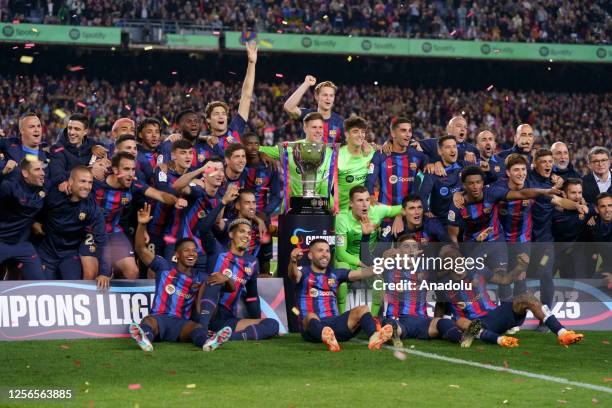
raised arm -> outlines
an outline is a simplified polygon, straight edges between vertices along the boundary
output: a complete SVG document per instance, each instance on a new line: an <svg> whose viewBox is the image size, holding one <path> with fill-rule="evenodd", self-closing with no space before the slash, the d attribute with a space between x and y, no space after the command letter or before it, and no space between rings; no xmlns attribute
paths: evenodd
<svg viewBox="0 0 612 408"><path fill-rule="evenodd" d="M532 188L528 188L520 190L509 190L506 196L506 200L524 200L536 198L542 195L553 195L561 192L555 188L548 189Z"/></svg>
<svg viewBox="0 0 612 408"><path fill-rule="evenodd" d="M316 83L316 78L311 75L307 75L304 81L294 92L286 101L283 107L286 112L293 118L297 118L301 115L301 111L298 105L304 95L312 85L313 87Z"/></svg>
<svg viewBox="0 0 612 408"><path fill-rule="evenodd" d="M150 250L148 249L145 236L147 225L153 217L150 214L151 208L149 203L145 203L142 209L138 210L138 225L135 236L135 252L143 263L147 266L151 264L155 258L155 254Z"/></svg>
<svg viewBox="0 0 612 408"><path fill-rule="evenodd" d="M253 96L253 92L255 79L255 70L257 59L257 44L253 41L246 43L248 59L248 64L245 77L242 88L238 110L238 114L246 121L248 120L251 102Z"/></svg>
<svg viewBox="0 0 612 408"><path fill-rule="evenodd" d="M173 195L156 189L152 187L148 187L145 191L145 196L152 199L156 200L165 204L175 206L173 205L177 204L178 198Z"/></svg>
<svg viewBox="0 0 612 408"><path fill-rule="evenodd" d="M298 262L303 256L302 250L298 248L294 248L291 253L290 257L290 261L288 269L288 276L291 281L295 283L299 282L302 276L301 272L298 268Z"/></svg>
<svg viewBox="0 0 612 408"><path fill-rule="evenodd" d="M172 188L176 191L180 191L189 186L192 180L196 178L205 172L207 168L205 165L193 171L188 172L179 177L172 185Z"/></svg>

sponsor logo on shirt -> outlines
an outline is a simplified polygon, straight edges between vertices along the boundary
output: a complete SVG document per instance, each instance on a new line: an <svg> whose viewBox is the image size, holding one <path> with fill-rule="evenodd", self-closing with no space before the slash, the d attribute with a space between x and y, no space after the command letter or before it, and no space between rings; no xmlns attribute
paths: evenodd
<svg viewBox="0 0 612 408"><path fill-rule="evenodd" d="M86 217L86 213L84 212L80 212L78 216L79 220L81 221L85 220Z"/></svg>

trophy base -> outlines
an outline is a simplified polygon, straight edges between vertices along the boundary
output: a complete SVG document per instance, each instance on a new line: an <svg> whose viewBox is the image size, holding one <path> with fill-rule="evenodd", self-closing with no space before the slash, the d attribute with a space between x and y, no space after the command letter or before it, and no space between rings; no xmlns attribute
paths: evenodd
<svg viewBox="0 0 612 408"><path fill-rule="evenodd" d="M290 198L290 210L288 214L320 215L330 215L332 214L329 208L329 201L328 197L316 196L311 197L295 196Z"/></svg>

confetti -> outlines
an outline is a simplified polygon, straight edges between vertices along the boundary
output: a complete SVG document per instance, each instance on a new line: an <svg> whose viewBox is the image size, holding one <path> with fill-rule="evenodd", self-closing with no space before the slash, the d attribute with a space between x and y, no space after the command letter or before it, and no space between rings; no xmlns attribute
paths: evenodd
<svg viewBox="0 0 612 408"><path fill-rule="evenodd" d="M405 387L406 386L409 384L405 383L402 382L401 385Z"/></svg>
<svg viewBox="0 0 612 408"><path fill-rule="evenodd" d="M19 46L14 46L12 49L14 50L19 48Z"/></svg>
<svg viewBox="0 0 612 408"><path fill-rule="evenodd" d="M467 18L469 18L473 16L474 14L475 13L471 10L467 15Z"/></svg>
<svg viewBox="0 0 612 408"><path fill-rule="evenodd" d="M564 404L568 402L565 400L558 400L557 402L562 403L560 404Z"/></svg>
<svg viewBox="0 0 612 408"><path fill-rule="evenodd" d="M378 85L378 81L374 81L374 85L377 86Z"/></svg>
<svg viewBox="0 0 612 408"><path fill-rule="evenodd" d="M62 349L66 349L64 350L71 348L67 345L64 344L60 345L61 350Z"/></svg>
<svg viewBox="0 0 612 408"><path fill-rule="evenodd" d="M393 356L402 361L406 360L407 357L406 354L398 350L393 353Z"/></svg>
<svg viewBox="0 0 612 408"><path fill-rule="evenodd" d="M549 256L547 255L545 255L541 258L540 265L543 266L547 265L547 264L549 260Z"/></svg>
<svg viewBox="0 0 612 408"><path fill-rule="evenodd" d="M146 46L145 48L144 46L144 51L148 51L153 50L153 46Z"/></svg>
<svg viewBox="0 0 612 408"><path fill-rule="evenodd" d="M141 389L141 385L139 384L129 384L128 387L129 390L136 390Z"/></svg>
<svg viewBox="0 0 612 408"><path fill-rule="evenodd" d="M33 62L34 58L31 56L21 56L20 58L20 62L24 64L31 64Z"/></svg>
<svg viewBox="0 0 612 408"><path fill-rule="evenodd" d="M168 244L173 244L177 242L176 238L168 235L167 235L162 239Z"/></svg>
<svg viewBox="0 0 612 408"><path fill-rule="evenodd" d="M282 22L283 25L288 25L288 22L284 20Z"/></svg>
<svg viewBox="0 0 612 408"><path fill-rule="evenodd" d="M603 339L602 344L608 345L611 343L609 341L605 340L604 341Z"/></svg>
<svg viewBox="0 0 612 408"><path fill-rule="evenodd" d="M78 106L82 108L86 108L88 106L82 102L77 102L77 106Z"/></svg>
<svg viewBox="0 0 612 408"><path fill-rule="evenodd" d="M486 88L487 93L488 92L491 91L494 87L494 85L492 84L490 85Z"/></svg>
<svg viewBox="0 0 612 408"><path fill-rule="evenodd" d="M193 87L191 88L186 92L189 94L191 94L193 90Z"/></svg>
<svg viewBox="0 0 612 408"><path fill-rule="evenodd" d="M80 367L81 365L81 361L79 360L75 360L72 362L76 365L74 366Z"/></svg>
<svg viewBox="0 0 612 408"><path fill-rule="evenodd" d="M292 309L292 313L297 316L299 316L300 312L298 308L297 307L293 307Z"/></svg>
<svg viewBox="0 0 612 408"><path fill-rule="evenodd" d="M163 116L162 119L167 126L171 125L170 124L170 123L167 118Z"/></svg>
<svg viewBox="0 0 612 408"><path fill-rule="evenodd" d="M271 48L273 47L271 43L270 42L265 40L262 40L258 43L261 45L267 48Z"/></svg>
<svg viewBox="0 0 612 408"><path fill-rule="evenodd" d="M452 384L448 386L451 388L460 388L460 386L458 385Z"/></svg>
<svg viewBox="0 0 612 408"><path fill-rule="evenodd" d="M189 391L183 391L182 394L185 395L190 395L193 394Z"/></svg>
<svg viewBox="0 0 612 408"><path fill-rule="evenodd" d="M450 34L450 36L454 36L456 34L456 30L453 30Z"/></svg>
<svg viewBox="0 0 612 408"><path fill-rule="evenodd" d="M177 71L173 71L172 70L171 75L177 75L178 72Z"/></svg>
<svg viewBox="0 0 612 408"><path fill-rule="evenodd" d="M78 65L79 66L68 66L67 70L68 69L71 72L76 72L86 69L82 66Z"/></svg>
<svg viewBox="0 0 612 408"><path fill-rule="evenodd" d="M592 401L593 404L597 404L599 401L595 398L593 398Z"/></svg>
<svg viewBox="0 0 612 408"><path fill-rule="evenodd" d="M35 43L26 43L24 46L24 48L28 49L31 48L35 47Z"/></svg>
<svg viewBox="0 0 612 408"><path fill-rule="evenodd" d="M347 59L348 62L351 62L352 60L352 56L348 56Z"/></svg>
<svg viewBox="0 0 612 408"><path fill-rule="evenodd" d="M169 372L168 370L168 375L176 375L177 372L174 370L170 370Z"/></svg>
<svg viewBox="0 0 612 408"><path fill-rule="evenodd" d="M231 75L236 75L236 72L230 71L227 72Z"/></svg>
<svg viewBox="0 0 612 408"><path fill-rule="evenodd" d="M507 368L505 369L509 368L509 365L506 359L505 361L504 359L503 364L504 368Z"/></svg>
<svg viewBox="0 0 612 408"><path fill-rule="evenodd" d="M503 404L507 404L508 402L508 400L505 400L501 403Z"/></svg>
<svg viewBox="0 0 612 408"><path fill-rule="evenodd" d="M191 389L196 388L196 384L187 384L186 387L187 388Z"/></svg>
<svg viewBox="0 0 612 408"><path fill-rule="evenodd" d="M34 28L32 28L32 31L36 33L38 32L38 29Z"/></svg>
<svg viewBox="0 0 612 408"><path fill-rule="evenodd" d="M604 383L605 382L609 382L612 381L612 378L603 378Z"/></svg>
<svg viewBox="0 0 612 408"><path fill-rule="evenodd" d="M19 103L24 103L25 101L25 99L24 98L20 98L19 101Z"/></svg>
<svg viewBox="0 0 612 408"><path fill-rule="evenodd" d="M283 78L285 76L281 73L277 73L276 72L275 77L279 78Z"/></svg>
<svg viewBox="0 0 612 408"><path fill-rule="evenodd" d="M125 104L127 105L124 105L125 109L129 111L131 111L131 106L129 104Z"/></svg>
<svg viewBox="0 0 612 408"><path fill-rule="evenodd" d="M58 108L53 111L54 114L61 119L64 119L67 115L64 111Z"/></svg>

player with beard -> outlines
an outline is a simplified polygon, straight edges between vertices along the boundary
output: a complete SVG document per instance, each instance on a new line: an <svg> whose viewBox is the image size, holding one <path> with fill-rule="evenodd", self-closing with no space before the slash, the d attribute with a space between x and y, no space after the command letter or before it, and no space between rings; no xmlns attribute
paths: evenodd
<svg viewBox="0 0 612 408"><path fill-rule="evenodd" d="M10 260L19 263L17 268L26 280L39 280L44 278L40 260L34 247L28 240L29 235L36 216L43 207L45 198L49 188L48 183L45 182L45 173L43 163L36 159L30 160L23 158L19 165L19 176L9 180L5 179L0 185L0 264Z"/></svg>
<svg viewBox="0 0 612 408"><path fill-rule="evenodd" d="M306 341L315 342L323 342L331 352L341 351L338 342L347 341L356 336L361 329L369 336L368 349L373 350L378 349L393 336L393 327L388 324L377 330L376 322L366 305L359 306L340 314L337 307L336 296L338 287L341 283L366 279L374 275L372 268L361 268L357 270L338 269L330 268L331 253L329 244L324 239L315 239L309 244L308 257L310 264L302 267L298 267L298 261L303 257L303 252L299 247L292 250L288 272L288 276L297 286L297 299L302 327L302 336Z"/></svg>
<svg viewBox="0 0 612 408"><path fill-rule="evenodd" d="M495 154L497 147L495 134L488 130L482 130L476 137L476 146L479 151L480 156L479 165L482 170L486 172L486 184L490 184L505 176L505 169L503 160L496 156Z"/></svg>
<svg viewBox="0 0 612 408"><path fill-rule="evenodd" d="M131 118L123 117L116 120L113 124L111 128L110 138L110 143L106 147L106 155L103 157L112 157L115 153L115 143L118 138L122 135L127 135L125 134L136 136L136 126L135 122ZM98 156L101 158L103 156Z"/></svg>
<svg viewBox="0 0 612 408"><path fill-rule="evenodd" d="M40 120L36 114L32 112L28 112L23 114L19 119L19 127L20 137L0 138L0 155L3 155L6 162L6 166L3 170L3 180L10 179L17 181L21 179L21 172L19 169L19 165L24 158L31 160L38 160L46 165L49 161L46 153L42 148L42 125ZM44 166L45 172L48 179L48 168Z"/></svg>
<svg viewBox="0 0 612 408"><path fill-rule="evenodd" d="M159 159L159 148L161 141L161 124L156 118L146 118L138 125L137 136L137 140L139 141L137 155L137 165L143 174L147 183L152 184L154 180L154 174L157 167L163 161Z"/></svg>
<svg viewBox="0 0 612 408"><path fill-rule="evenodd" d="M197 306L207 284L222 284L228 282L229 278L219 273L207 274L203 271L195 267L198 255L193 240L187 238L179 240L176 245L176 263L168 261L150 251L147 247L145 235L146 225L151 219L149 205L145 204L138 214L138 226L135 239L135 249L142 262L156 273L155 283L156 287L154 302L151 309L151 313L142 320L140 324L132 323L129 327L129 333L143 351L148 352L153 351L153 341L190 342L206 351L213 350L205 347L209 331L191 319L194 304ZM228 340L232 332L231 328L225 327L218 331L214 338L217 346Z"/></svg>
<svg viewBox="0 0 612 408"><path fill-rule="evenodd" d="M396 234L389 231L382 232L380 238L380 242L390 242L397 241L398 237L406 235L411 235L419 243L424 244L431 242L450 242L450 238L445 226L436 218L424 216L423 199L419 196L415 194L404 197L402 204L402 214L395 217L397 221L398 217L401 227L400 232ZM425 245L425 249L429 248Z"/></svg>
<svg viewBox="0 0 612 408"><path fill-rule="evenodd" d="M465 118L461 116L454 116L449 121L446 128L446 135L454 136L457 142L458 154L458 160L467 162L468 163L475 163L479 153L478 149L473 145L467 141L468 129L467 122ZM430 163L433 164L441 162L441 158L438 152L438 142L436 138L431 138L413 142L413 146L427 155Z"/></svg>
<svg viewBox="0 0 612 408"><path fill-rule="evenodd" d="M178 200L176 196L145 185L135 179L136 170L135 157L127 152L118 152L112 159L112 173L102 182L95 180L94 187L96 201L103 211L106 225L105 230L110 238L103 254L111 265L121 271L124 277L128 279L138 279L139 271L135 261L132 245L120 223L123 211L132 201L144 196L171 205L181 205L185 203Z"/></svg>
<svg viewBox="0 0 612 408"><path fill-rule="evenodd" d="M554 165L553 168L553 173L561 177L566 181L571 178L579 179L583 178L574 168L570 160L569 151L566 144L562 142L554 142L551 147L551 151L553 154Z"/></svg>
<svg viewBox="0 0 612 408"><path fill-rule="evenodd" d="M239 143L233 143L228 145L224 153L225 159L225 182L222 188L222 191L230 185L235 185L239 189L244 187L247 180L247 171L245 170L247 162L245 147Z"/></svg>
<svg viewBox="0 0 612 408"><path fill-rule="evenodd" d="M315 77L311 75L307 75L304 81L286 101L283 108L291 117L302 121L306 115L312 112L318 112L323 116L324 122L324 126L323 143L342 143L345 129L343 126L344 120L341 116L332 111L336 94L337 87L333 82L329 81L322 82L315 86L316 81ZM305 108L301 108L298 106L305 93L308 91L311 86L315 85L314 96L317 103L317 109Z"/></svg>
<svg viewBox="0 0 612 408"><path fill-rule="evenodd" d="M97 205L95 198L91 193L93 186L93 177L90 170L86 166L79 165L73 168L67 181L67 188L68 194L55 188L51 189L45 200L45 206L41 214L43 237L37 248L43 267L45 279L56 279L60 277L66 280L77 280L83 278L81 263L79 255L79 247L86 237L87 231L91 231L91 245L95 246L98 253L103 253L107 240L104 219L102 211ZM104 259L100 259L100 275L95 277L100 289L108 288L111 274L111 267Z"/></svg>
<svg viewBox="0 0 612 408"><path fill-rule="evenodd" d="M209 144L213 146L218 145L223 152L231 143L240 143L242 135L246 128L249 115L255 80L255 71L257 60L257 44L254 42L247 42L246 47L248 62L246 73L242 88L238 109L238 114L229 123L229 116L230 110L227 103L220 101L213 101L207 104L205 108L205 118L209 131L209 136L206 138Z"/></svg>
<svg viewBox="0 0 612 408"><path fill-rule="evenodd" d="M510 149L504 150L497 154L498 160L504 161L506 157L513 153L517 153L526 157L530 165L532 162L532 150L535 140L533 128L528 124L522 124L517 127L514 138L514 146Z"/></svg>
<svg viewBox="0 0 612 408"><path fill-rule="evenodd" d="M608 282L612 281L612 251L610 251L612 239L612 193L600 193L596 199L596 208L597 216L593 224L595 225L589 225L590 235L590 241L595 243L594 245L596 253L598 253L602 259L601 268L602 275L608 280Z"/></svg>

